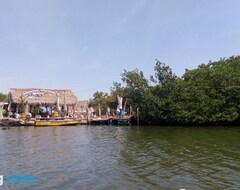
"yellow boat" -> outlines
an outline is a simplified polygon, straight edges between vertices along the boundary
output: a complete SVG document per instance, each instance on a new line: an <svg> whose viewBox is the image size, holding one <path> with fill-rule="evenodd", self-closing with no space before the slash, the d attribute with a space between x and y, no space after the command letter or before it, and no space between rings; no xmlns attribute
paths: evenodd
<svg viewBox="0 0 240 190"><path fill-rule="evenodd" d="M63 118L46 118L42 119L42 118L40 119L35 121L35 126L38 127L56 126L64 126L73 125L77 125L81 123L81 120L77 119Z"/></svg>

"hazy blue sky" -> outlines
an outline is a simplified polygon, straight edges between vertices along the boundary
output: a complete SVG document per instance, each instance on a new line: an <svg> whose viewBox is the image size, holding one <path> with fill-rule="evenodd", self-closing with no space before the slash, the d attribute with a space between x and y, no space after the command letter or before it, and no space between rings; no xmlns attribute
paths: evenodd
<svg viewBox="0 0 240 190"><path fill-rule="evenodd" d="M120 74L124 69L131 70L137 68L143 71L146 77L152 74L156 58L170 66L175 74L182 76L186 68L191 69L195 68L202 63L206 63L210 60L217 60L221 57L227 57L240 54L240 0L0 0L0 92L7 93L9 89L14 87L21 88L31 87L40 88L70 89L75 92L79 99L89 99L96 90L108 92L114 81L120 81Z"/></svg>

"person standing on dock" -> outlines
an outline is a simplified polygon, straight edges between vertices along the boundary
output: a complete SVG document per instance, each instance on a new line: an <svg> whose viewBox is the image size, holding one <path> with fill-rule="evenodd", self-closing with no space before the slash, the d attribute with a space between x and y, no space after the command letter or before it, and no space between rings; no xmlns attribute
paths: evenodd
<svg viewBox="0 0 240 190"><path fill-rule="evenodd" d="M117 96L118 100L119 114L121 120L123 117L123 113L122 102L123 98L121 96Z"/></svg>

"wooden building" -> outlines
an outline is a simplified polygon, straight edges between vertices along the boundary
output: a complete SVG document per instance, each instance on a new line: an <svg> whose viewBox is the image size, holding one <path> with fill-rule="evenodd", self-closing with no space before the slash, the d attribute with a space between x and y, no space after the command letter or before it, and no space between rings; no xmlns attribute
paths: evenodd
<svg viewBox="0 0 240 190"><path fill-rule="evenodd" d="M43 107L46 113L47 114L51 114L54 112L64 113L66 115L73 115L74 113L75 107L78 101L77 97L75 96L71 90L66 90L48 89L26 88L11 88L9 93L8 96L9 103L8 110L13 113L24 113L22 112L34 114L32 115L41 114Z"/></svg>

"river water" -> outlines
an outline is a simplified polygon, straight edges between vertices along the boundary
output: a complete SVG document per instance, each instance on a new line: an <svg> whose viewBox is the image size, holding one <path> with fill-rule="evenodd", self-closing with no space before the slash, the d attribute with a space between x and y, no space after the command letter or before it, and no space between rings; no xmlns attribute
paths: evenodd
<svg viewBox="0 0 240 190"><path fill-rule="evenodd" d="M0 188L7 189L40 189L44 190L49 189L81 189L85 190L98 189L110 190L121 189L169 189L178 190L182 188L189 190L198 189L240 189L240 128L234 127L152 127L133 127L125 126L121 127L111 126L73 126L71 127L48 127L44 128L24 127L11 127L5 130L0 130L0 175L35 175L35 180L33 184L3 184Z"/></svg>

